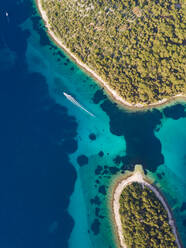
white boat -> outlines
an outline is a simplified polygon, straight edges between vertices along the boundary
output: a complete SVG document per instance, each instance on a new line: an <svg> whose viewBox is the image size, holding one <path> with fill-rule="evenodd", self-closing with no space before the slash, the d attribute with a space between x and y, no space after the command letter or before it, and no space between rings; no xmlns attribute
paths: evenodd
<svg viewBox="0 0 186 248"><path fill-rule="evenodd" d="M90 112L83 107L80 103L75 100L75 98L68 94L64 92L63 91L64 96L70 101L77 106L89 114L90 116L95 117L95 115Z"/></svg>
<svg viewBox="0 0 186 248"><path fill-rule="evenodd" d="M10 13L6 12L5 13L7 20L8 24L9 22L9 14Z"/></svg>

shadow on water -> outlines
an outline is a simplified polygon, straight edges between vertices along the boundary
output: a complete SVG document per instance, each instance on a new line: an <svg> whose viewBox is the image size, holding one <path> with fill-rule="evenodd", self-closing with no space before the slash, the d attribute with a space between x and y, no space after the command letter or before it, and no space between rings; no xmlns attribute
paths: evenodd
<svg viewBox="0 0 186 248"><path fill-rule="evenodd" d="M0 228L0 246L3 247L37 248L44 247L67 247L67 242L73 227L73 221L67 210L69 202L69 198L73 191L76 178L76 173L67 156L77 149L77 142L75 141L77 126L75 119L68 115L66 108L57 105L50 99L44 77L37 73L30 73L28 72L25 54L27 46L27 40L30 35L28 31L22 31L19 25L34 12L31 1L19 1L5 0L1 2L1 10L9 12L10 22L7 23L5 17L1 15L0 20L1 33L0 40L0 55L7 55L3 50L6 48L11 59L11 53L14 54L14 58L10 64L6 57L1 56L1 64L7 63L5 67L0 67L0 111L1 115L0 128L0 203L1 201L0 212L1 221Z"/></svg>

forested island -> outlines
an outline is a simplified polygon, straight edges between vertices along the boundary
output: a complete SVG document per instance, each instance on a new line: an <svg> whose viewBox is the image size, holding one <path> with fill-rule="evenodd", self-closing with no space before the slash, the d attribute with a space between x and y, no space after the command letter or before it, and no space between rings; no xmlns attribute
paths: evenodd
<svg viewBox="0 0 186 248"><path fill-rule="evenodd" d="M141 166L136 166L135 171L131 173L128 177L119 182L114 191L114 198L112 204L115 222L117 227L117 232L120 242L120 246L123 248L180 248L182 247L178 237L172 214L165 200L159 191L150 183L146 179Z"/></svg>
<svg viewBox="0 0 186 248"><path fill-rule="evenodd" d="M171 227L168 220L168 215L166 211L161 203L157 198L153 192L146 186L142 187L142 185L136 182L135 182L125 187L121 195L120 200L120 213L123 231L126 244L128 248L136 247L137 248L177 248L175 241L175 237L172 232Z"/></svg>
<svg viewBox="0 0 186 248"><path fill-rule="evenodd" d="M169 100L176 96L185 96L186 90L186 68L185 51L186 37L184 31L186 20L184 13L186 6L182 0L173 0L169 1L163 0L159 1L131 0L126 1L122 0L104 0L100 1L96 0L38 0L41 5L40 11L44 11L43 17L48 23L52 32L61 42L79 61L87 66L99 76L107 85L107 89L112 95L117 96L132 105L141 106L145 106Z"/></svg>

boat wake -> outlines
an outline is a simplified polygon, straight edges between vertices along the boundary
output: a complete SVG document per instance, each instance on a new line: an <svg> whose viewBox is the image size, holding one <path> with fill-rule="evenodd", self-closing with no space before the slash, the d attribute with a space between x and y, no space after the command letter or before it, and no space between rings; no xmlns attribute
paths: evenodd
<svg viewBox="0 0 186 248"><path fill-rule="evenodd" d="M82 109L83 110L91 116L94 117L96 116L90 112L86 109L78 102L75 100L75 98L68 94L64 92L63 91L64 96L75 105Z"/></svg>

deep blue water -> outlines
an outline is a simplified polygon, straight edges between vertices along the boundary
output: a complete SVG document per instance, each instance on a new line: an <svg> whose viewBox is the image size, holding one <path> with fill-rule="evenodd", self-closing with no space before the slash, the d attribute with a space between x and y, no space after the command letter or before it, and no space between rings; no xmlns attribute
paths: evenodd
<svg viewBox="0 0 186 248"><path fill-rule="evenodd" d="M68 155L77 149L77 144L75 140L77 125L75 118L68 115L66 107L60 107L49 97L47 85L43 76L38 73L29 73L26 62L25 54L27 46L27 40L29 36L29 32L23 32L18 25L31 15L32 8L28 0L21 4L17 4L18 1L6 0L0 2L0 62L0 143L0 247L32 248L35 247L66 247L68 238L74 224L72 219L66 211L69 201L69 195L72 193L76 176L76 172L69 160ZM5 18L5 10L9 13L10 21Z"/></svg>
<svg viewBox="0 0 186 248"><path fill-rule="evenodd" d="M108 196L109 181L118 173L122 173L127 169L133 169L136 163L141 163L146 171L157 177L156 181L166 196L174 213L182 239L186 242L184 227L186 221L185 206L185 160L186 154L183 148L186 144L184 128L186 115L184 104L179 104L160 110L132 113L120 109L104 95L102 90L61 52L47 36L33 5L33 1L0 0L0 117L0 247L30 248L32 247L59 248L108 248L111 244L105 239L106 235L111 235L101 227L108 226L109 222L106 215L105 200ZM96 115L96 119L92 119L62 98L64 89L71 92ZM30 19L34 27L24 29L19 25ZM77 182L82 185L78 189L74 189ZM35 31L39 37L39 42L34 35ZM170 135L180 130L179 135ZM9 14L9 18L4 14L7 10ZM70 201L72 195L70 211L68 210ZM89 238L92 244L86 243ZM60 63L60 69L56 69Z"/></svg>

